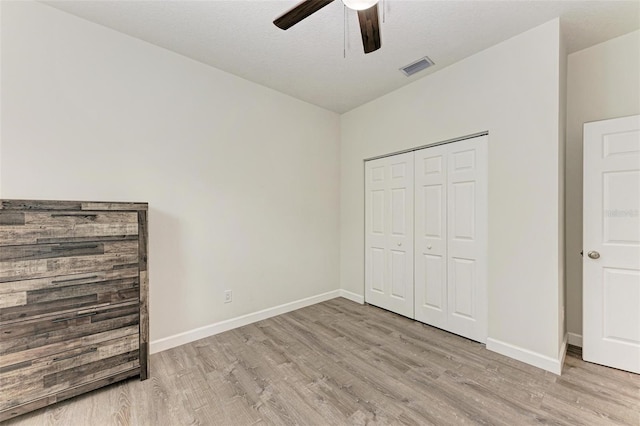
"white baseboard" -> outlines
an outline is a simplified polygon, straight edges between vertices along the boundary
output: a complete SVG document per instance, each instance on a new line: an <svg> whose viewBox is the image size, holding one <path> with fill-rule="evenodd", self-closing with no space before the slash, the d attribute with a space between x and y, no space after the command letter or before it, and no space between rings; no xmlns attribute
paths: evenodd
<svg viewBox="0 0 640 426"><path fill-rule="evenodd" d="M568 344L568 334L565 334L560 349L558 358L560 361L559 365L560 367L560 372L556 374L560 375L563 367L567 352Z"/></svg>
<svg viewBox="0 0 640 426"><path fill-rule="evenodd" d="M575 346L581 347L584 346L582 342L583 338L581 334L573 333L569 332L568 335L568 344Z"/></svg>
<svg viewBox="0 0 640 426"><path fill-rule="evenodd" d="M156 353L217 334L236 328L279 315L305 307L342 296L351 299L341 293L345 290L334 290L332 291L302 299L252 313L226 320L160 339L150 342L150 354Z"/></svg>
<svg viewBox="0 0 640 426"><path fill-rule="evenodd" d="M486 348L490 350L525 363L546 370L555 374L561 375L562 365L566 351L566 345L567 341L566 336L557 358L553 358L527 349L491 338L487 338Z"/></svg>
<svg viewBox="0 0 640 426"><path fill-rule="evenodd" d="M345 298L352 301L360 304L364 304L364 296L342 289L340 289L339 292L341 297Z"/></svg>

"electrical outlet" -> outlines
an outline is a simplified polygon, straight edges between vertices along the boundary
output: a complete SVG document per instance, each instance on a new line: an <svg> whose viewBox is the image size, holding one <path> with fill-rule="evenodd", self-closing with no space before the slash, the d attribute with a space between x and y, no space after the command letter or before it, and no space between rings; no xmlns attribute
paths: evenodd
<svg viewBox="0 0 640 426"><path fill-rule="evenodd" d="M231 303L232 301L232 290L226 290L224 293L224 303Z"/></svg>

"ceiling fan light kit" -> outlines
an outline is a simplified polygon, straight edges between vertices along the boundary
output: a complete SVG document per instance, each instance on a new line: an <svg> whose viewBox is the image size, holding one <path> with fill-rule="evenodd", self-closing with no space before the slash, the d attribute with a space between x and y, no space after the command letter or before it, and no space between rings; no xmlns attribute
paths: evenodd
<svg viewBox="0 0 640 426"><path fill-rule="evenodd" d="M342 0L343 4L348 8L355 10L364 10L368 9L372 7L378 3L378 0Z"/></svg>
<svg viewBox="0 0 640 426"><path fill-rule="evenodd" d="M341 0L346 7L357 11L363 43L364 53L367 54L379 49L381 46L378 5L378 0ZM300 3L273 21L274 25L281 29L286 30L334 1L335 0L305 0Z"/></svg>

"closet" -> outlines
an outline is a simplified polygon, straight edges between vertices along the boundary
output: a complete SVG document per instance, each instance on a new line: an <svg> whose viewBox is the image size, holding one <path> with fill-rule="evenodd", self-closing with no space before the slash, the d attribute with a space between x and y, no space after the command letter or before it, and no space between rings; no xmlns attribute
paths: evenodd
<svg viewBox="0 0 640 426"><path fill-rule="evenodd" d="M367 161L365 167L365 302L480 342L486 342L487 329L487 135L467 139Z"/></svg>

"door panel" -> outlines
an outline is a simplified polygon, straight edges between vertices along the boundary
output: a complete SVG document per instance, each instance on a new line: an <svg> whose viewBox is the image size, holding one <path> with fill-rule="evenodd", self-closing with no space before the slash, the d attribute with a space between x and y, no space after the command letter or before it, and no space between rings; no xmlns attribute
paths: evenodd
<svg viewBox="0 0 640 426"><path fill-rule="evenodd" d="M417 282L416 287L423 286L424 298L423 305L441 312L447 307L444 305L445 289L442 283L447 281L445 279L446 266L444 256L424 254L422 259L423 263L421 267L424 271L424 282Z"/></svg>
<svg viewBox="0 0 640 426"><path fill-rule="evenodd" d="M448 198L448 238L447 242L448 274L448 302L451 308L446 330L477 341L485 342L487 335L487 244L488 233L487 144L488 136L482 136L453 143L448 145L448 156L449 164L447 176L447 188L451 194Z"/></svg>
<svg viewBox="0 0 640 426"><path fill-rule="evenodd" d="M405 266L407 261L405 251L392 250L390 251L391 257L391 296L402 299L406 298L407 289L405 285L407 272Z"/></svg>
<svg viewBox="0 0 640 426"><path fill-rule="evenodd" d="M365 201L366 205L365 230L366 255L365 260L365 298L366 302L412 318L414 314L413 283L413 207L414 175L413 152L371 161L365 162Z"/></svg>
<svg viewBox="0 0 640 426"><path fill-rule="evenodd" d="M640 374L640 115L584 124L584 189L583 246L585 255L583 262L583 354L584 360L634 372Z"/></svg>
<svg viewBox="0 0 640 426"><path fill-rule="evenodd" d="M452 207L453 205L451 227L453 231L453 238L457 240L475 240L475 182L460 182L452 184L453 192Z"/></svg>
<svg viewBox="0 0 640 426"><path fill-rule="evenodd" d="M474 261L469 259L451 258L452 267L451 269L452 273L450 283L450 288L453 294L453 305L452 316L461 316L470 319L474 319L474 308L475 302L474 297L475 279Z"/></svg>
<svg viewBox="0 0 640 426"><path fill-rule="evenodd" d="M604 328L603 337L608 340L616 340L622 343L636 343L640 341L640 321L631 321L625 314L638 308L634 305L640 300L640 272L622 269L604 268L603 289L603 305L604 309L603 328Z"/></svg>
<svg viewBox="0 0 640 426"><path fill-rule="evenodd" d="M627 211L632 211L638 207L638 194L640 194L640 171L636 170L634 171L603 172L603 193L604 211L608 213L604 215L603 220L604 231L603 242L607 243L638 244L640 241L640 230L633 215L626 214Z"/></svg>
<svg viewBox="0 0 640 426"><path fill-rule="evenodd" d="M371 279L372 291L384 294L384 277L385 257L384 248L376 247L371 247Z"/></svg>
<svg viewBox="0 0 640 426"><path fill-rule="evenodd" d="M371 232L378 235L384 235L384 205L385 199L384 194L384 190L376 190L371 193L372 199L371 213L372 227Z"/></svg>
<svg viewBox="0 0 640 426"><path fill-rule="evenodd" d="M407 203L406 188L397 188L391 190L392 205L391 209L392 221L392 226L391 231L394 236L407 236L406 228L407 208Z"/></svg>
<svg viewBox="0 0 640 426"><path fill-rule="evenodd" d="M444 145L415 151L415 183L416 187L415 212L415 315L417 320L441 328L446 328L448 311L447 302L447 243L446 239L447 219L447 184L446 180L447 156L447 147Z"/></svg>

